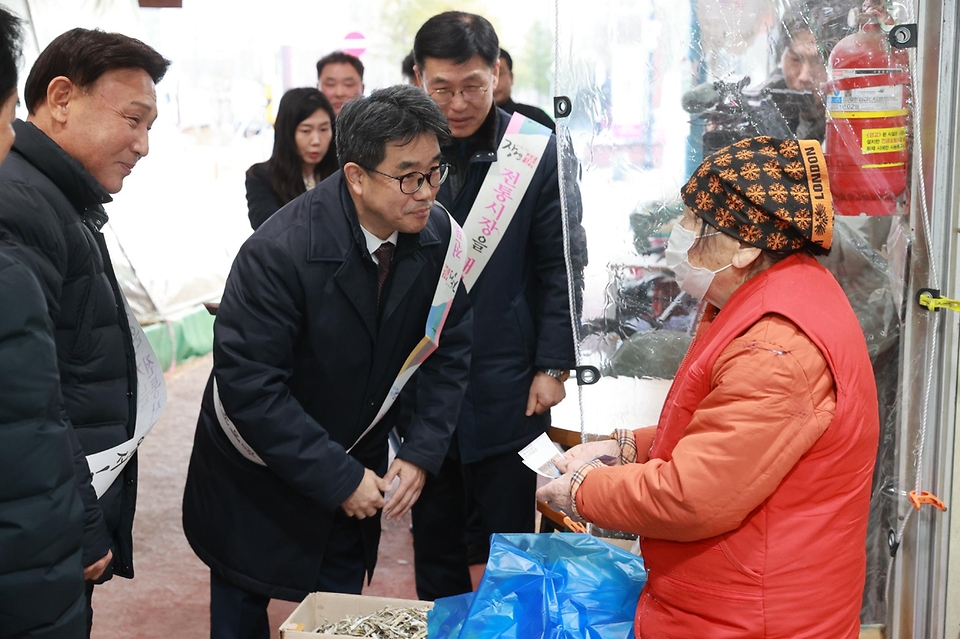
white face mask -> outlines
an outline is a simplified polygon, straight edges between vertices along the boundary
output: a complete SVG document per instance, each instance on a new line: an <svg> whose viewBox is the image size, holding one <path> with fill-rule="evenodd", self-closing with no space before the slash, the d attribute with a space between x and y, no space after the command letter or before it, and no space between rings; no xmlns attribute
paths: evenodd
<svg viewBox="0 0 960 639"><path fill-rule="evenodd" d="M665 251L665 260L668 267L673 270L680 289L696 299L703 300L716 274L731 267L732 263L715 271L700 267L695 267L689 262L688 253L697 238L694 232L684 228L677 221L674 225L669 237ZM721 232L717 231L702 236L716 235Z"/></svg>

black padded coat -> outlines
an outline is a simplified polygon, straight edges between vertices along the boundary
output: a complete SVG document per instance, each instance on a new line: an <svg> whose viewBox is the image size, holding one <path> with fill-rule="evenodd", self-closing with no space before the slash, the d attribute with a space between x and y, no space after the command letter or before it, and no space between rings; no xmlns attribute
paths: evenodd
<svg viewBox="0 0 960 639"><path fill-rule="evenodd" d="M136 406L136 376L135 357L122 297L100 229L108 221L102 205L112 199L96 180L75 160L33 124L15 120L16 139L12 150L0 168L0 242L10 244L12 255L30 269L40 283L55 331L64 419L73 428L86 456L110 448L129 440L134 434ZM114 483L97 502L88 473L79 482L85 505L84 565L90 565L112 549L115 558L102 579L107 579L113 574L133 578L132 531L137 489L137 460L135 455Z"/></svg>
<svg viewBox="0 0 960 639"><path fill-rule="evenodd" d="M5 254L9 251L0 244L0 637L84 637L86 608L81 557L83 510L75 477L75 464L87 465L73 434L62 420L59 405L59 379L53 330L41 289L31 271Z"/></svg>

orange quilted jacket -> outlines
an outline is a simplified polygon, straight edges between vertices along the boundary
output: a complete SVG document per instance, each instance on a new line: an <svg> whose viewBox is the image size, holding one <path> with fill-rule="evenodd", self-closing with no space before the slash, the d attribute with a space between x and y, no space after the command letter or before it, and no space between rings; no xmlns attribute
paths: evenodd
<svg viewBox="0 0 960 639"><path fill-rule="evenodd" d="M644 451L655 434L651 448L632 465L592 470L576 493L579 514L602 527L638 532L649 576L638 607L635 630L639 639L764 637L777 638L856 638L859 631L859 612L865 572L865 541L872 474L879 431L875 383L860 327L838 283L812 258L794 255L742 285L718 314L703 323L667 397L657 428L636 430L638 450Z"/></svg>

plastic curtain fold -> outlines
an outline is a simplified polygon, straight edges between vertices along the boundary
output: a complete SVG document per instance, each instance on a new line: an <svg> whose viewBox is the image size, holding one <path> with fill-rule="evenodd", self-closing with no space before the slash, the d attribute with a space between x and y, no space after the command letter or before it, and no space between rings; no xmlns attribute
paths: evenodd
<svg viewBox="0 0 960 639"><path fill-rule="evenodd" d="M598 0L587 7L573 0L556 0L556 95L570 107L557 121L563 208L566 219L569 279L578 364L594 366L603 374L598 384L579 387L579 414L582 435L606 435L616 428L637 428L654 423L658 405L690 342L698 311L697 301L682 296L662 256L672 223L683 213L678 191L705 155L739 138L762 134L823 140L832 182L835 167L849 172L837 180L846 198L837 219L834 250L823 261L844 288L864 332L880 393L881 430L867 543L868 571L862 615L863 623L886 622L890 530L896 530L920 458L912 459L904 477L898 430L905 405L917 401L903 396L901 344L906 285L915 237L908 223L911 180L897 181L915 172L909 152L914 140L916 59L890 50L883 39L862 40L871 20L880 31L912 18L912 3L872 1L884 14L868 15L861 0ZM857 70L871 65L889 67L882 86L864 86Z"/></svg>

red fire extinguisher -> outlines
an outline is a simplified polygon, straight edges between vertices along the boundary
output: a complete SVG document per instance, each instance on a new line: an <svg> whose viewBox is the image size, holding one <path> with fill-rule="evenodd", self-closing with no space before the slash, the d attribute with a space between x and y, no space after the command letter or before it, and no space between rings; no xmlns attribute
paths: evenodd
<svg viewBox="0 0 960 639"><path fill-rule="evenodd" d="M883 26L893 21L877 0L866 0L861 18L864 22L860 31L843 38L835 47L830 57L829 78L825 91L827 114L825 154L836 213L843 215L889 215L896 213L896 200L906 189L908 173L908 140L909 58L904 50L891 47Z"/></svg>

